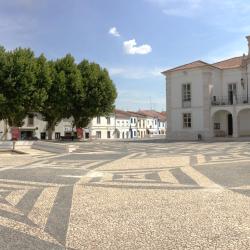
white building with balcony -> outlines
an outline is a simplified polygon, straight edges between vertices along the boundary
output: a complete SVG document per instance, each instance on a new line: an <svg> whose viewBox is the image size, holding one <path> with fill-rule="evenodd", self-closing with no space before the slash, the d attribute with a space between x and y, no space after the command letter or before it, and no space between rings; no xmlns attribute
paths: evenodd
<svg viewBox="0 0 250 250"><path fill-rule="evenodd" d="M247 37L249 49L248 55L233 58L212 64L201 61L196 61L162 72L166 79L167 112L168 116L168 138L185 140L186 139L197 139L199 134L204 138L209 138L219 136L231 136L235 137L246 136L250 136L250 96L249 92L250 72L250 36Z"/></svg>

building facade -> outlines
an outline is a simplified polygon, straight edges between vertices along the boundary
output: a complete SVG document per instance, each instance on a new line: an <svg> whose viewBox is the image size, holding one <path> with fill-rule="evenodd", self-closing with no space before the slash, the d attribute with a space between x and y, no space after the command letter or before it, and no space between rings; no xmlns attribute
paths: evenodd
<svg viewBox="0 0 250 250"><path fill-rule="evenodd" d="M23 124L23 126L19 128L20 134L19 136L21 140L44 140L48 139L47 126L47 122L43 120L42 115L38 113L32 113L34 114L30 114L24 119ZM54 130L52 134L52 139L59 139L62 137L71 137L72 135L76 136L76 128L72 127L72 123L73 119L69 118L70 119L64 118L56 125ZM11 128L4 122L6 121L0 121L0 140L10 140L12 139Z"/></svg>
<svg viewBox="0 0 250 250"><path fill-rule="evenodd" d="M140 112L136 112L119 110L114 110L116 111L108 116L101 116L93 118L88 127L83 129L83 137L86 139L130 139L143 138L150 135L149 131L152 127L157 126L157 131L159 131L159 119L142 114ZM19 139L24 140L48 140L48 133L47 122L43 120L42 114L37 113L27 115L23 122L23 126L19 128ZM76 127L72 126L73 122L72 118L67 119L65 118L60 121L56 126L52 134L52 139L55 140L65 139L67 138L71 140L72 136L77 137L77 131ZM0 140L11 140L12 136L11 129L4 121L0 121Z"/></svg>
<svg viewBox="0 0 250 250"><path fill-rule="evenodd" d="M120 110L115 110L116 127L115 128L115 138L118 139L126 139L131 138L130 135L130 116L126 111Z"/></svg>
<svg viewBox="0 0 250 250"><path fill-rule="evenodd" d="M201 61L196 61L162 72L166 79L167 115L168 113L168 138L185 140L186 139L209 138L219 136L231 136L235 137L244 136L250 136L250 100L249 93L250 53L250 36L247 37L249 49L248 55L233 58L212 64Z"/></svg>
<svg viewBox="0 0 250 250"><path fill-rule="evenodd" d="M100 116L93 118L90 127L90 137L93 139L113 139L116 137L115 132L116 122L115 115L111 114L113 115L105 116Z"/></svg>
<svg viewBox="0 0 250 250"><path fill-rule="evenodd" d="M145 116L146 131L146 135L151 136L159 135L163 135L166 134L167 122L166 112L158 112L154 110L139 110L138 113Z"/></svg>

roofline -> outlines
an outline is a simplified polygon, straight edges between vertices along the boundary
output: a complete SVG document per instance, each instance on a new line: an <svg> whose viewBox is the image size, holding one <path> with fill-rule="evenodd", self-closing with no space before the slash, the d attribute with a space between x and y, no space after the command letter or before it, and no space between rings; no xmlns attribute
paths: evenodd
<svg viewBox="0 0 250 250"><path fill-rule="evenodd" d="M185 69L187 70L191 69L204 67L207 66L222 70L236 68L240 68L240 66L234 66L226 68L221 68L218 66L215 65L221 63L222 63L230 60L238 58L242 58L242 56L237 56L230 58L220 61L210 64L205 62L201 60L199 60L191 62L192 63L196 62L200 62L204 64L205 65L195 66ZM171 72L182 70L185 70L183 69L178 69L185 66L191 63L187 63L182 65L181 65L171 69L166 70L161 72L161 74L166 75L166 73Z"/></svg>
<svg viewBox="0 0 250 250"><path fill-rule="evenodd" d="M168 70L162 71L161 74L165 75L166 73L171 72L179 71L184 70L194 69L195 68L210 67L217 69L218 69L222 70L221 69L217 67L212 64L207 63L201 60L196 60L198 61L192 61L194 62L184 64ZM205 65L195 66L185 69L181 69L181 67L183 67L189 64L193 63L195 62L200 62L204 64Z"/></svg>
<svg viewBox="0 0 250 250"><path fill-rule="evenodd" d="M216 64L221 63L234 59L238 58L242 58L243 60L243 56L237 56L230 58L220 61L213 63L213 65ZM233 67L222 68L216 67L222 70L230 69L235 68L239 68L242 66L236 66L238 67L232 66Z"/></svg>

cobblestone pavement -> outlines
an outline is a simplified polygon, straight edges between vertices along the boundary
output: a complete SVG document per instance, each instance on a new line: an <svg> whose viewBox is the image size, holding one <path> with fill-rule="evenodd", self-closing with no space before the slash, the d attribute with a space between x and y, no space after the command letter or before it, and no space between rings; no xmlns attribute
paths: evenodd
<svg viewBox="0 0 250 250"><path fill-rule="evenodd" d="M156 141L104 142L81 143L76 152L58 155L29 149L27 155L0 153L0 249L190 249L250 249L250 142L202 143L195 142L177 143L164 143Z"/></svg>

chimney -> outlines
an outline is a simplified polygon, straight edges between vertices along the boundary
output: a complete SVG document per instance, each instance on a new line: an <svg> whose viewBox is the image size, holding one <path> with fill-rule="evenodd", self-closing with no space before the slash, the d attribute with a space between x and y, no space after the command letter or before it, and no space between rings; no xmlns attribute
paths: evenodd
<svg viewBox="0 0 250 250"><path fill-rule="evenodd" d="M248 41L248 59L250 56L250 36L246 36L246 38Z"/></svg>

